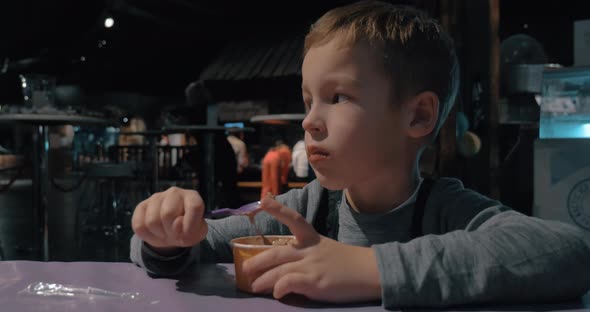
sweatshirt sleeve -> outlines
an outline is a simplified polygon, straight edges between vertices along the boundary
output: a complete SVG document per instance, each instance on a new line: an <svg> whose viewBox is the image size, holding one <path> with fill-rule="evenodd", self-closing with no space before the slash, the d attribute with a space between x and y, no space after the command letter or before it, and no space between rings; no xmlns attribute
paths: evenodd
<svg viewBox="0 0 590 312"><path fill-rule="evenodd" d="M383 304L386 308L415 306L426 307L439 307L462 304L501 303L536 303L568 299L581 296L590 289L590 275L587 267L590 262L590 240L587 233L573 225L529 217L500 205L487 208L478 213L463 230L455 230L439 235L428 235L403 243L396 242L373 246L377 259L381 279Z"/></svg>
<svg viewBox="0 0 590 312"><path fill-rule="evenodd" d="M154 252L137 236L133 235L130 246L130 258L132 262L141 267L153 276L173 276L181 274L188 268L203 263L229 263L234 261L230 242L233 238L245 236L257 235L255 230L250 224L248 218L239 216L233 216L216 220L206 220L208 228L206 239L199 244L190 248L181 249L178 254L170 257L164 257ZM311 222L319 204L321 188L315 180L302 189L295 189L276 197L276 200L299 212ZM265 212L256 214L255 223L264 234L291 235L289 229Z"/></svg>
<svg viewBox="0 0 590 312"><path fill-rule="evenodd" d="M230 244L231 239L238 237L256 235L255 229L251 226L247 217L234 216L216 220L206 220L208 227L208 232L205 240L193 247L180 249L178 254L168 257L161 256L155 252L136 235L133 235L131 240L130 257L132 262L143 268L152 275L157 276L175 276L181 274L189 267L193 267L201 263L226 263L233 262L233 256ZM256 223L263 233L268 234L279 234L281 225L267 214L262 212L255 217Z"/></svg>

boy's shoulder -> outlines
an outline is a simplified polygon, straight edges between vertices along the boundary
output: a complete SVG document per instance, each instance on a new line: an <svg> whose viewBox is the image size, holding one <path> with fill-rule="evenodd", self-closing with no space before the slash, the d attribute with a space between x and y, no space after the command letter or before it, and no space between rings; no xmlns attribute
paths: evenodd
<svg viewBox="0 0 590 312"><path fill-rule="evenodd" d="M463 183L459 179L448 177L442 177L434 180L427 196L424 212L424 224L431 224L431 233L441 232L445 232L456 229L464 229L471 220L479 213L488 208L502 205L501 203L473 190L464 187ZM317 179L310 182L301 189L293 189L276 197L279 202L291 208L296 210L305 217L308 222L312 222L322 202L323 197L328 197L330 192L320 185Z"/></svg>
<svg viewBox="0 0 590 312"><path fill-rule="evenodd" d="M498 213L507 209L498 201L490 198L476 191L464 187L463 183L459 179L447 177L442 177L435 180L433 184L425 206L424 219L424 224L430 228L428 232L435 233L445 233L454 230L465 229L471 220L484 210L494 207L503 207L500 209L495 209Z"/></svg>
<svg viewBox="0 0 590 312"><path fill-rule="evenodd" d="M484 195L474 190L465 187L461 180L451 177L442 177L440 178L434 179L434 182L432 186L430 196L436 198L437 200L458 198L456 197L459 196L463 199L468 197L474 200L492 203L499 204L499 202L491 199Z"/></svg>

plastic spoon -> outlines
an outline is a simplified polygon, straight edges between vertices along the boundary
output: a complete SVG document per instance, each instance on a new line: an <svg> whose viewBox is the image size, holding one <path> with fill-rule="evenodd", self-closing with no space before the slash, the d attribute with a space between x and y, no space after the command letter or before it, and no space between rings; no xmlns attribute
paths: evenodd
<svg viewBox="0 0 590 312"><path fill-rule="evenodd" d="M252 213L260 207L260 201L256 201L242 206L236 209L228 208L222 208L213 210L207 214L207 217L214 218L226 217L233 215L248 215Z"/></svg>
<svg viewBox="0 0 590 312"><path fill-rule="evenodd" d="M264 245L273 245L262 233L255 223L254 217L258 211L260 205L260 201L256 202L250 203L242 206L236 209L228 208L222 208L211 211L208 215L208 217L214 217L216 218L229 216L234 215L248 216L250 222L254 227L257 233L261 238Z"/></svg>

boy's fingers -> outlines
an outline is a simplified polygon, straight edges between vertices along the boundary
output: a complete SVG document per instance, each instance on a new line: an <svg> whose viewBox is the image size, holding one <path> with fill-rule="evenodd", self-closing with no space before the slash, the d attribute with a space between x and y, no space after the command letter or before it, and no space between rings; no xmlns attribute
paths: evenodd
<svg viewBox="0 0 590 312"><path fill-rule="evenodd" d="M203 217L205 207L203 202L196 192L190 192L184 198L184 216L182 216L182 233L181 235L184 247L195 245L205 238L208 231L208 226Z"/></svg>
<svg viewBox="0 0 590 312"><path fill-rule="evenodd" d="M245 261L243 265L243 269L245 273L250 275L255 274L258 272L264 272L272 268L283 264L289 262L300 260L302 256L299 250L290 246L276 246Z"/></svg>
<svg viewBox="0 0 590 312"><path fill-rule="evenodd" d="M314 283L311 277L303 273L297 272L292 272L294 273L289 273L281 277L275 284L273 290L273 297L279 299L290 293L294 293L304 295L310 297L309 294L315 287Z"/></svg>
<svg viewBox="0 0 590 312"><path fill-rule="evenodd" d="M161 240L151 233L148 228L145 222L145 210L147 209L147 205L145 201L138 205L135 209L132 219L132 223L133 229L135 233L140 239L149 244L153 246L157 246L161 244Z"/></svg>
<svg viewBox="0 0 590 312"><path fill-rule="evenodd" d="M309 224L303 216L296 211L283 205L277 201L270 197L265 197L261 202L260 209L265 211L282 223L288 227L292 234L296 236L298 245L304 245L311 244L318 240L319 236L311 224Z"/></svg>
<svg viewBox="0 0 590 312"><path fill-rule="evenodd" d="M155 244L160 241L160 240L153 235L148 229L144 221L145 215L145 206L141 207L139 204L138 207L135 209L132 221L133 225L133 229L136 235L144 241L150 244Z"/></svg>
<svg viewBox="0 0 590 312"><path fill-rule="evenodd" d="M189 233L192 231L202 223L204 211L204 203L200 197L196 193L190 193L185 195L183 199L184 201L183 232L185 234Z"/></svg>
<svg viewBox="0 0 590 312"><path fill-rule="evenodd" d="M172 223L172 229L175 238L180 237L183 235L183 216L177 216Z"/></svg>
<svg viewBox="0 0 590 312"><path fill-rule="evenodd" d="M265 272L254 280L252 284L252 288L254 292L261 292L267 290L271 290L280 278L285 275L298 271L299 262L289 262L277 266Z"/></svg>
<svg viewBox="0 0 590 312"><path fill-rule="evenodd" d="M147 207L146 201L144 200L136 206L135 210L134 210L131 222L132 224L132 229L137 233L138 231L143 232L145 232L145 228L146 226L144 222L145 216L145 210Z"/></svg>
<svg viewBox="0 0 590 312"><path fill-rule="evenodd" d="M160 216L160 208L161 202L149 202L145 211L144 222L147 228L147 230L157 237L161 240L166 240L166 234Z"/></svg>
<svg viewBox="0 0 590 312"><path fill-rule="evenodd" d="M182 213L183 207L183 200L177 196L168 196L163 199L160 209L160 217L165 232L168 238L174 238L176 233L175 234L173 227L173 223L178 216L178 215Z"/></svg>

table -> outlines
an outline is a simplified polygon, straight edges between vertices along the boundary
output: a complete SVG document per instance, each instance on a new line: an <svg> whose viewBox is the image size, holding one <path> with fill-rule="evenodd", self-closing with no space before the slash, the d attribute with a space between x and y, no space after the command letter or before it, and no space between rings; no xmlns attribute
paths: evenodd
<svg viewBox="0 0 590 312"><path fill-rule="evenodd" d="M0 299L2 310L11 311L139 311L143 312L158 311L184 312L205 311L296 311L313 310L346 312L353 311L384 311L379 302L374 302L350 305L324 304L310 301L300 296L292 296L279 301L269 297L251 295L239 292L235 286L233 264L218 264L204 265L198 270L188 273L183 279L151 278L141 269L130 263L61 262L0 261ZM135 302L120 299L45 297L18 293L28 285L40 281L66 284L82 287L93 287L118 292L139 292L143 297L143 301ZM590 293L580 300L557 304L505 306L484 306L481 310L513 311L548 310L571 311L590 311ZM481 309L470 307L451 310L476 311Z"/></svg>
<svg viewBox="0 0 590 312"><path fill-rule="evenodd" d="M49 261L48 228L48 218L47 199L50 183L48 166L49 146L48 126L57 125L86 125L90 124L109 125L116 125L116 121L96 117L67 114L24 114L16 113L14 114L0 114L0 123L7 124L22 124L34 126L33 141L34 146L33 159L33 216L35 223L34 232L34 237L40 237L35 244L34 248L37 253L41 253L40 258L46 261Z"/></svg>

